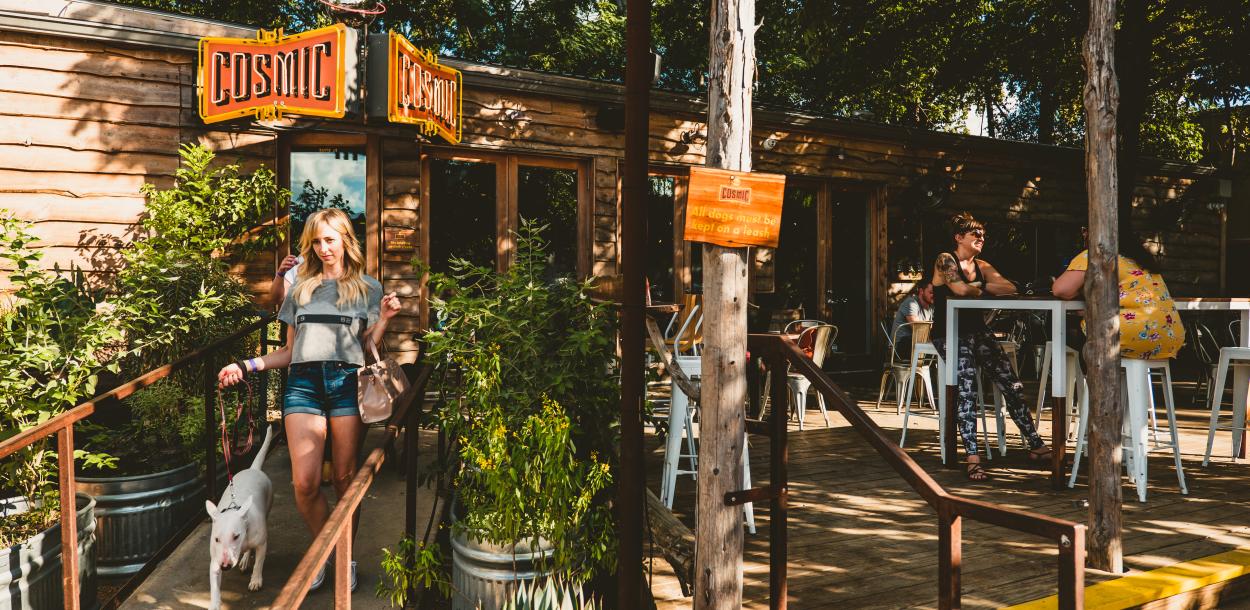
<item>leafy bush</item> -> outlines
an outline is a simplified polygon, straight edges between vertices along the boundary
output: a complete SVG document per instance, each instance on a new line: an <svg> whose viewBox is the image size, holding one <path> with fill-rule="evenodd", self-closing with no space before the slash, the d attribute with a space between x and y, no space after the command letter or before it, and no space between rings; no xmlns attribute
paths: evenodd
<svg viewBox="0 0 1250 610"><path fill-rule="evenodd" d="M112 285L99 292L86 291L79 272L68 278L58 269L47 271L39 268L40 253L29 246L36 240L26 224L0 210L0 263L8 272L12 293L0 308L0 440L42 423L99 391L100 375L106 372L129 379L236 331L243 319L252 317L248 287L229 274L229 260L274 245L280 228L264 222L276 197L285 196L268 169L243 177L235 165L213 169L214 154L206 148L188 145L181 148L182 162L175 187L163 191L146 184L147 206L138 237L121 252L125 263ZM22 541L55 522L58 512L55 459L49 438L0 463L0 492L25 495L32 500L33 509L15 518L6 518L0 527L0 546ZM191 413L203 416L191 399L158 406L155 399L176 392L168 386L135 394L128 402L142 420L120 426L113 442L94 450L140 449L144 460L150 457L146 445L134 441L156 435L165 443L183 443L191 436ZM202 371L192 369L168 384L183 384L184 395L195 396ZM107 468L118 460L77 450L79 465ZM254 337L231 346L229 358L251 352Z"/></svg>
<svg viewBox="0 0 1250 610"><path fill-rule="evenodd" d="M613 315L609 307L587 298L591 285L564 278L550 279L543 228L525 222L518 236L516 261L502 274L461 260L452 261L450 275L432 274L430 284L434 310L445 322L443 328L426 334L430 358L447 361L461 373L450 394L457 396L435 414L459 453L454 483L462 509L455 527L470 537L497 544L544 540L554 547L550 567L579 583L604 570L613 570L615 559L614 529L608 499L617 433L617 389Z"/></svg>
<svg viewBox="0 0 1250 610"><path fill-rule="evenodd" d="M27 222L17 220L0 210L0 264L7 268L13 291L0 306L0 441L54 417L96 391L100 371L117 365L105 361L111 349L123 340L114 312L97 309L82 283L41 269L38 262L43 254L30 248L35 239ZM5 519L0 531L0 548L19 542L49 526L58 516L56 455L51 436L0 462L0 491L28 497L32 507L28 512ZM99 458L80 453L78 457L99 462Z"/></svg>

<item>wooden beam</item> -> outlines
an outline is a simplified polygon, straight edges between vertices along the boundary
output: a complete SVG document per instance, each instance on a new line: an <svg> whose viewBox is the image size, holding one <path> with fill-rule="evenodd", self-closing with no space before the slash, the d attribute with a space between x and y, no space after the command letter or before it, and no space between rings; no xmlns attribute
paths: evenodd
<svg viewBox="0 0 1250 610"><path fill-rule="evenodd" d="M647 523L650 540L673 569L680 585L683 595L691 596L695 561L695 538L693 532L687 527L648 489L645 493L648 516Z"/></svg>
<svg viewBox="0 0 1250 610"><path fill-rule="evenodd" d="M739 507L726 505L725 494L741 489L743 481L742 457L745 432L748 265L747 248L731 248L705 243L703 249L704 350L702 360L701 411L701 445L699 450L696 543L696 610L736 610L742 606L743 513ZM714 0L711 8L707 142L706 164L711 167L751 172L752 95L755 66L754 34L756 30L755 0Z"/></svg>
<svg viewBox="0 0 1250 610"><path fill-rule="evenodd" d="M1090 0L1090 14L1083 55L1086 72L1084 99L1087 129L1086 146L1086 177L1089 200L1089 263L1085 289L1087 340L1084 351L1091 394L1088 461L1090 482L1088 560L1093 567L1115 573L1123 572L1121 460L1121 428L1123 416L1119 393L1119 336L1117 166L1116 131L1119 94L1115 65L1116 0Z"/></svg>

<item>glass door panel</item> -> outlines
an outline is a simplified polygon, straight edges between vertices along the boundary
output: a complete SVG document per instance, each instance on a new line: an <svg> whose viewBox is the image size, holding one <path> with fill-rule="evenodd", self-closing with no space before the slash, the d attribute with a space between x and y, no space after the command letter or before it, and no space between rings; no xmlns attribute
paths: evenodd
<svg viewBox="0 0 1250 610"><path fill-rule="evenodd" d="M549 227L542 233L548 244L548 255L552 270L560 276L577 276L578 244L578 170L521 165L518 169L518 186L517 190L519 221L528 221Z"/></svg>
<svg viewBox="0 0 1250 610"><path fill-rule="evenodd" d="M650 175L648 182L647 219L647 245L648 243L646 277L650 286L652 303L675 303L674 215L675 211L675 179L670 176Z"/></svg>
<svg viewBox="0 0 1250 610"><path fill-rule="evenodd" d="M785 309L802 309L802 317L809 319L822 318L818 290L817 262L818 256L817 211L819 196L819 186L797 185L787 187L784 194L779 246L775 252L775 280L773 296L777 307Z"/></svg>
<svg viewBox="0 0 1250 610"><path fill-rule="evenodd" d="M428 261L433 272L445 272L449 270L449 261L453 258L463 258L474 264L491 268L495 268L497 251L496 178L497 166L493 163L432 158L429 162L429 233L430 251Z"/></svg>
<svg viewBox="0 0 1250 610"><path fill-rule="evenodd" d="M839 327L837 342L839 352L851 354L868 353L871 333L869 288L870 280L868 241L869 226L868 215L868 195L861 191L847 191L831 190L830 225L832 232L830 259L832 282L827 293L829 300L830 322Z"/></svg>

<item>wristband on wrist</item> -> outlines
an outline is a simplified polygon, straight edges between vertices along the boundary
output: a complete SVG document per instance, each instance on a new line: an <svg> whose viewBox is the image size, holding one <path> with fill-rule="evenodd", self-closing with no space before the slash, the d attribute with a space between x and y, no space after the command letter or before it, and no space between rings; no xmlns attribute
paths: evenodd
<svg viewBox="0 0 1250 610"><path fill-rule="evenodd" d="M239 368L242 373L246 374L251 371L246 360L240 360L235 363Z"/></svg>

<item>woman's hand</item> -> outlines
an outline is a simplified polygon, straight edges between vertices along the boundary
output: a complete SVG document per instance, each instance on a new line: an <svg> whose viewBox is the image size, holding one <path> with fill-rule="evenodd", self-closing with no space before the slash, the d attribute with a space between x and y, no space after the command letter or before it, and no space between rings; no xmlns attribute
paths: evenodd
<svg viewBox="0 0 1250 610"><path fill-rule="evenodd" d="M287 255L278 266L277 271L277 275L283 275L297 264L297 255Z"/></svg>
<svg viewBox="0 0 1250 610"><path fill-rule="evenodd" d="M232 363L219 370L218 377L219 387L228 387L237 383L244 378L244 373L237 363Z"/></svg>
<svg viewBox="0 0 1250 610"><path fill-rule="evenodd" d="M388 321L400 312L401 307L401 303L395 292L391 292L383 297L380 304L380 316L381 320Z"/></svg>

